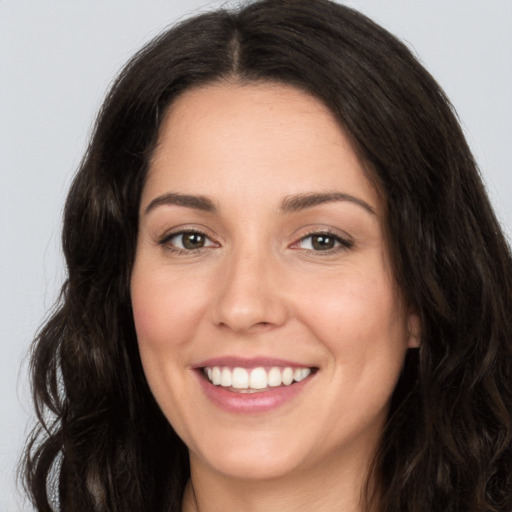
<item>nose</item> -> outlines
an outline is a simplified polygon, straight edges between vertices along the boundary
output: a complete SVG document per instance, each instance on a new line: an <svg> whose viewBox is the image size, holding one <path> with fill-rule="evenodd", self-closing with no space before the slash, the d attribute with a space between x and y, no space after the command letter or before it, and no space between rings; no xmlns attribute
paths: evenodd
<svg viewBox="0 0 512 512"><path fill-rule="evenodd" d="M213 320L216 325L236 333L252 333L281 326L286 322L288 315L288 309L284 295L284 288L281 281L278 262L253 252L246 252L233 256L224 265L224 270L219 277L220 284L213 311Z"/></svg>

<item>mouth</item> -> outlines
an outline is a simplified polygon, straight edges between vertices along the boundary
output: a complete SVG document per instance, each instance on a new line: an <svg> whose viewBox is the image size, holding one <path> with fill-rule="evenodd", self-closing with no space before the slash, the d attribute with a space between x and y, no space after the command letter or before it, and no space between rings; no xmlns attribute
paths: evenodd
<svg viewBox="0 0 512 512"><path fill-rule="evenodd" d="M317 368L311 367L272 366L270 367L262 366L251 368L224 366L205 366L200 369L204 378L214 385L223 388L228 391L245 394L254 393L260 393L288 387L303 381L316 372Z"/></svg>

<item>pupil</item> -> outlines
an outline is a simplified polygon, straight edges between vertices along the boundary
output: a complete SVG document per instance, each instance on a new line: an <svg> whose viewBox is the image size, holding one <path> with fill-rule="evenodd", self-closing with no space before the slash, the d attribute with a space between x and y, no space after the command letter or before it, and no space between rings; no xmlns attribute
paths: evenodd
<svg viewBox="0 0 512 512"><path fill-rule="evenodd" d="M196 233L190 233L183 235L183 246L187 249L195 249L202 248L205 242L205 238L203 235Z"/></svg>
<svg viewBox="0 0 512 512"><path fill-rule="evenodd" d="M334 246L334 241L333 237L324 235L317 235L313 237L312 241L312 245L315 250L328 250L333 248Z"/></svg>

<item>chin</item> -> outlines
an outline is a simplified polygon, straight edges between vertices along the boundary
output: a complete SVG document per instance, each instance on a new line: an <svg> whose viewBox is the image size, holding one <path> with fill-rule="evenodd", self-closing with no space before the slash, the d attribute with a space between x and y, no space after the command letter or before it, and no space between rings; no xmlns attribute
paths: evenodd
<svg viewBox="0 0 512 512"><path fill-rule="evenodd" d="M283 478L303 468L306 458L306 454L302 454L297 449L301 444L290 439L284 442L280 439L271 439L267 436L263 439L244 435L245 439L241 439L237 442L218 441L198 452L190 450L191 460L198 459L208 466L215 472L234 479L249 480L267 480ZM217 448L222 445L221 451Z"/></svg>
<svg viewBox="0 0 512 512"><path fill-rule="evenodd" d="M254 457L250 459L246 458L242 459L236 456L228 458L223 457L215 459L211 465L214 471L231 479L246 480L259 480L263 481L280 479L289 476L299 470L299 465L291 460L287 460L283 454L276 455L271 453L262 455L260 454L256 460Z"/></svg>

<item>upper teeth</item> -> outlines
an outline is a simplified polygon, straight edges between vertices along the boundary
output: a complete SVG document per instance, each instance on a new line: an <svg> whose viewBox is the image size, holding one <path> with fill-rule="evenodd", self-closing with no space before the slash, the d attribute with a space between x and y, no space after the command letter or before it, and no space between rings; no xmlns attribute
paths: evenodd
<svg viewBox="0 0 512 512"><path fill-rule="evenodd" d="M275 387L283 385L289 385L293 382L299 382L307 377L311 372L310 368L273 367L267 369L263 367L254 368L249 370L241 367L233 367L235 368L214 366L214 367L204 367L205 374L214 385L219 385L223 387L231 387L237 389L264 389L268 387Z"/></svg>

